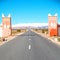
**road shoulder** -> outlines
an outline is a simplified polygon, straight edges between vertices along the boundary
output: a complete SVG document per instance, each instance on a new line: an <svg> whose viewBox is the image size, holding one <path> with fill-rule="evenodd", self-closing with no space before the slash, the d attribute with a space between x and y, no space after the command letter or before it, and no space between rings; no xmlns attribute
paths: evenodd
<svg viewBox="0 0 60 60"><path fill-rule="evenodd" d="M23 33L20 33L14 36L8 36L10 37L6 38L6 41L2 41L0 42L0 46L1 46L6 43L17 37L19 35L21 35L25 33L26 32L21 32Z"/></svg>
<svg viewBox="0 0 60 60"><path fill-rule="evenodd" d="M53 39L46 35L42 33L39 33L33 30L32 31L37 34L42 36L43 37L48 39L46 40L49 40L57 45L59 45L60 47L60 42L56 41L58 40Z"/></svg>

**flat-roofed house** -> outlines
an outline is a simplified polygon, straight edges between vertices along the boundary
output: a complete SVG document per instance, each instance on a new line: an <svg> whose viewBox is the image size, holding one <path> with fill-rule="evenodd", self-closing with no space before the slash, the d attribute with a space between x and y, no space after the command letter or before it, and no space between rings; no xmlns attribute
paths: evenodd
<svg viewBox="0 0 60 60"><path fill-rule="evenodd" d="M0 26L0 37L2 37L2 26Z"/></svg>
<svg viewBox="0 0 60 60"><path fill-rule="evenodd" d="M58 29L58 36L60 36L60 24L57 25Z"/></svg>

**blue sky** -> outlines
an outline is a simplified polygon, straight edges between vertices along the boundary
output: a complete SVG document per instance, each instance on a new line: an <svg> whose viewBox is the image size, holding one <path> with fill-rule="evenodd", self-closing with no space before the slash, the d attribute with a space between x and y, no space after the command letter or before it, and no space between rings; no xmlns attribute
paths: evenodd
<svg viewBox="0 0 60 60"><path fill-rule="evenodd" d="M7 17L9 13L11 14L12 18L12 24L25 23L47 23L48 21L48 13L51 13L53 15L56 13L58 13L58 22L60 22L60 0L0 0L0 24L2 21L2 13L4 13Z"/></svg>

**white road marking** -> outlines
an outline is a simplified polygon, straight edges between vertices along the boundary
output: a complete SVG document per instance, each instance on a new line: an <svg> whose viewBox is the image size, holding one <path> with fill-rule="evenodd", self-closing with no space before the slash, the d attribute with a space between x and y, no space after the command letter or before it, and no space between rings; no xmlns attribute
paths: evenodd
<svg viewBox="0 0 60 60"><path fill-rule="evenodd" d="M27 56L27 55L26 54L26 56Z"/></svg>
<svg viewBox="0 0 60 60"><path fill-rule="evenodd" d="M29 50L31 50L31 45L29 45Z"/></svg>
<svg viewBox="0 0 60 60"><path fill-rule="evenodd" d="M30 38L29 40L31 40Z"/></svg>

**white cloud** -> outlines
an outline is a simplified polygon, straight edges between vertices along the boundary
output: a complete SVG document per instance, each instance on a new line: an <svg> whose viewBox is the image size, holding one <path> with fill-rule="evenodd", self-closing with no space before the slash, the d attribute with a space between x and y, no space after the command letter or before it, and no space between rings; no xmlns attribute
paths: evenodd
<svg viewBox="0 0 60 60"><path fill-rule="evenodd" d="M48 23L22 23L20 24L16 24L11 26L13 27L17 27L28 26L38 27L39 26L48 26Z"/></svg>

